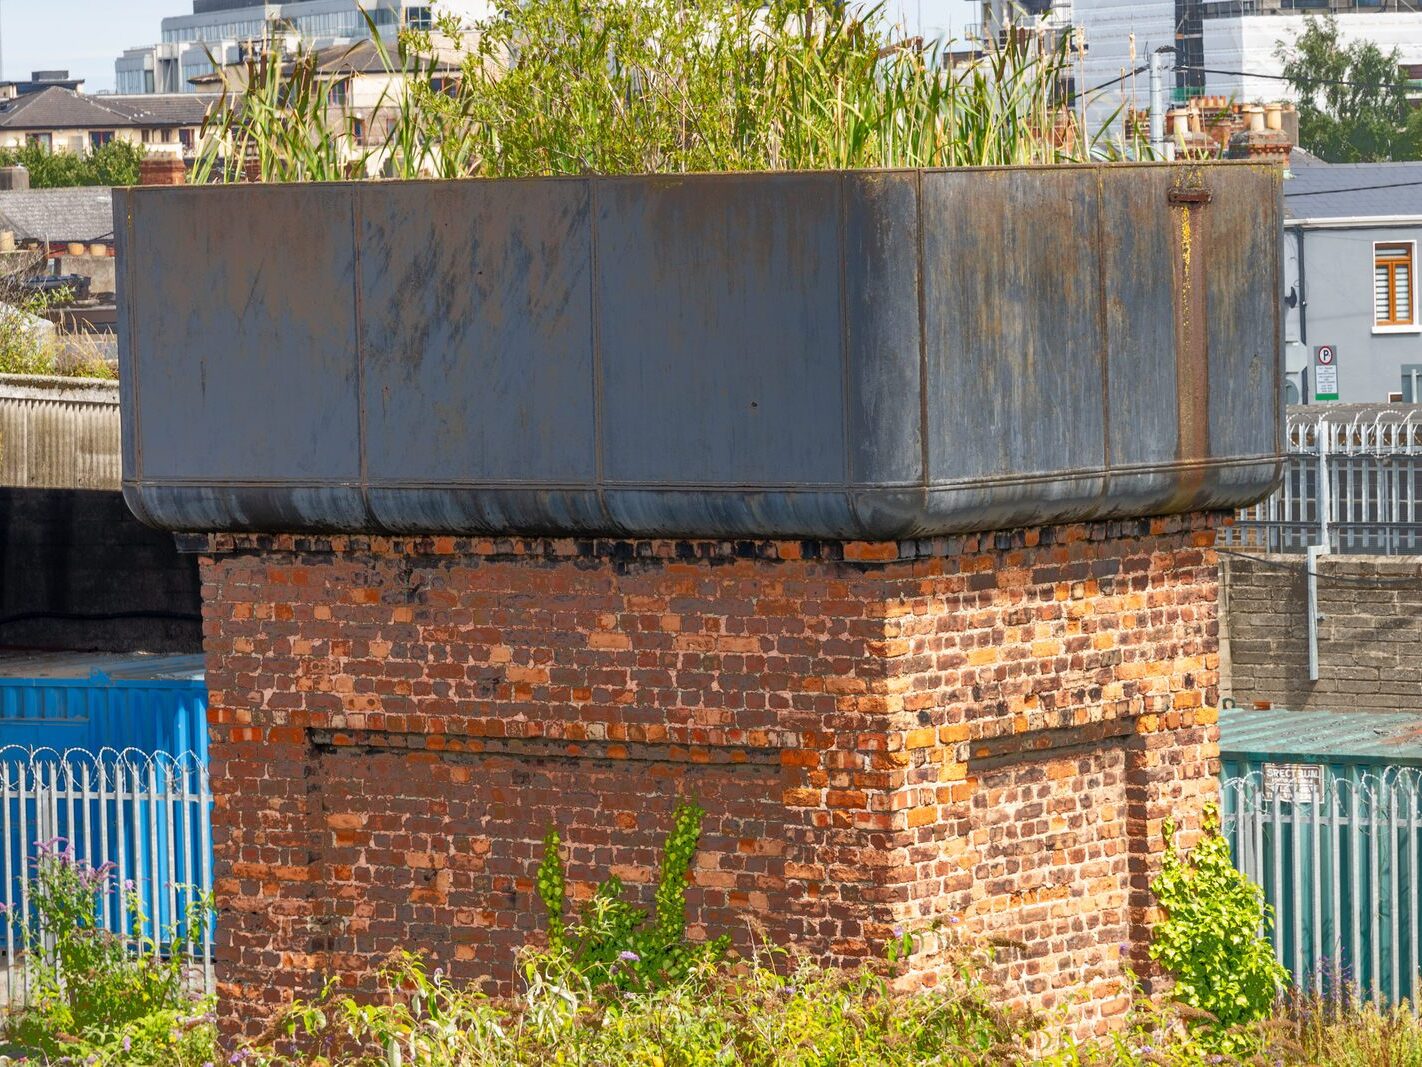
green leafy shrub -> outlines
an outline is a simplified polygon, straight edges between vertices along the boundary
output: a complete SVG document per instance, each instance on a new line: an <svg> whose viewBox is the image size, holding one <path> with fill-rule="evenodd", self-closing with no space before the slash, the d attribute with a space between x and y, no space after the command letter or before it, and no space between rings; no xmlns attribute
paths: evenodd
<svg viewBox="0 0 1422 1067"><path fill-rule="evenodd" d="M206 901L188 909L185 923L168 931L164 946L146 936L142 902L130 886L114 888L111 865L93 869L59 839L41 844L30 883L30 900L35 920L28 925L12 914L24 952L24 972L30 985L29 1005L10 1014L3 1023L7 1043L56 1063L181 1067L212 1061L216 1039L210 1002L189 997L184 978L184 961L203 935L209 911ZM100 899L118 891L134 924L127 940L102 928Z"/></svg>
<svg viewBox="0 0 1422 1067"><path fill-rule="evenodd" d="M1184 1004L1208 1015L1199 1022L1207 1037L1214 1034L1221 1049L1233 1048L1241 1044L1235 1027L1270 1016L1290 976L1276 958L1266 932L1272 924L1272 909L1265 903L1263 892L1233 865L1228 842L1221 832L1217 808L1210 806L1205 812L1202 837L1187 857L1177 847L1173 821L1167 820L1165 827L1166 850L1160 874L1151 887L1166 916L1155 928L1150 955L1174 977L1174 997Z"/></svg>
<svg viewBox="0 0 1422 1067"><path fill-rule="evenodd" d="M1030 1062L1029 1045L1038 1036L1027 1020L998 1008L993 989L978 981L948 984L916 996L894 992L886 978L869 969L839 971L797 962L785 972L756 959L732 969L690 971L680 980L604 1001L588 996L584 986L558 984L539 969L524 994L514 1002L497 1002L430 973L417 959L404 955L383 972L380 1004L361 1003L330 988L318 1001L293 1008L278 1026L280 1037L246 1053L247 1067L401 1064L406 1067L515 1067L565 1064L685 1067L722 1064L761 1067L912 1067L940 1065L1006 1065Z"/></svg>
<svg viewBox="0 0 1422 1067"><path fill-rule="evenodd" d="M38 144L30 144L17 148L0 149L0 166L23 165L29 172L30 186L36 188L107 185L108 186L138 184L140 163L145 153L144 146L115 139L82 155L68 152L57 152Z"/></svg>
<svg viewBox="0 0 1422 1067"><path fill-rule="evenodd" d="M726 935L701 943L690 942L686 935L686 891L692 862L698 849L704 811L692 803L680 803L674 811L672 828L664 841L652 915L623 899L623 882L615 875L601 883L582 909L578 920L569 926L565 921L566 883L557 830L548 831L536 880L537 891L545 910L548 950L529 959L526 969L552 971L562 978L572 973L594 990L646 990L683 981L692 971L713 968L724 960L731 941Z"/></svg>

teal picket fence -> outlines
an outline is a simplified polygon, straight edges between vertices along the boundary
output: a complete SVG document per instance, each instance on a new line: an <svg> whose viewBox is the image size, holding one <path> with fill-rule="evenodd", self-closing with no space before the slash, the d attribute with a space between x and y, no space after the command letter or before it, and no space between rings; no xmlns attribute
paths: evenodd
<svg viewBox="0 0 1422 1067"><path fill-rule="evenodd" d="M1262 887L1275 916L1271 937L1278 959L1289 969L1296 985L1326 996L1348 987L1383 1004L1414 998L1422 965L1419 953L1422 916L1422 769L1411 767L1332 766L1321 763L1277 763L1222 782L1222 821L1237 867Z"/></svg>

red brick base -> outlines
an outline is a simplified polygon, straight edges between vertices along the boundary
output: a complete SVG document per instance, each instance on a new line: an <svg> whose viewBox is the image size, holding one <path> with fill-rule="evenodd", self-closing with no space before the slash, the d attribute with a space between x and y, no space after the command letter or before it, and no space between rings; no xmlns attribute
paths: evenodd
<svg viewBox="0 0 1422 1067"><path fill-rule="evenodd" d="M675 800L694 796L708 812L690 907L700 929L744 935L746 913L833 963L877 955L897 925L923 930L953 921L1003 940L1002 976L1022 1001L1050 1009L1085 991L1072 1016L1090 1030L1123 1011L1122 946L1141 964L1151 906L1148 885L1167 813L1189 823L1215 789L1216 575L1209 516L1015 531L896 544L641 542L214 536L203 562L212 737L222 1013L229 1032L252 1032L266 1013L334 971L353 981L397 946L428 953L457 975L509 987L514 951L539 925L532 876L546 828L562 830L575 893L613 872L645 896ZM938 959L928 932L912 973L931 982Z"/></svg>

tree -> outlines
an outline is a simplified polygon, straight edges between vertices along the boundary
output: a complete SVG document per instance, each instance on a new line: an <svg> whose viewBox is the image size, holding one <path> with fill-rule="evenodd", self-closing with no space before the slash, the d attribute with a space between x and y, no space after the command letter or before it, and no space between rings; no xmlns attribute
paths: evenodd
<svg viewBox="0 0 1422 1067"><path fill-rule="evenodd" d="M1386 54L1371 40L1342 44L1335 18L1331 14L1321 19L1309 15L1304 30L1289 47L1281 42L1275 52L1283 62L1283 74L1298 97L1300 146L1329 162L1346 163L1418 158L1422 123L1409 120L1411 112L1406 97L1408 80L1396 48Z"/></svg>
<svg viewBox="0 0 1422 1067"><path fill-rule="evenodd" d="M56 152L38 144L30 144L20 148L0 149L0 165L24 165L29 172L31 188L101 185L133 185L138 183L140 162L144 154L143 146L115 139L84 155L61 151Z"/></svg>

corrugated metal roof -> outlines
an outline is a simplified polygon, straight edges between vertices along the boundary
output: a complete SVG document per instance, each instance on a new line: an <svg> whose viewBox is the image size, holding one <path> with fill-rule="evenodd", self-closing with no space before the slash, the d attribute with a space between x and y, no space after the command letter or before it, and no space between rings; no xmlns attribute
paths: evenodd
<svg viewBox="0 0 1422 1067"><path fill-rule="evenodd" d="M1422 765L1422 714L1355 711L1317 711L1263 710L1235 707L1220 710L1220 747L1222 757L1238 759L1278 758L1293 761L1345 762L1362 761Z"/></svg>
<svg viewBox="0 0 1422 1067"><path fill-rule="evenodd" d="M87 679L99 673L117 681L202 681L205 676L204 658L201 654L181 655L142 653L0 651L0 679Z"/></svg>

